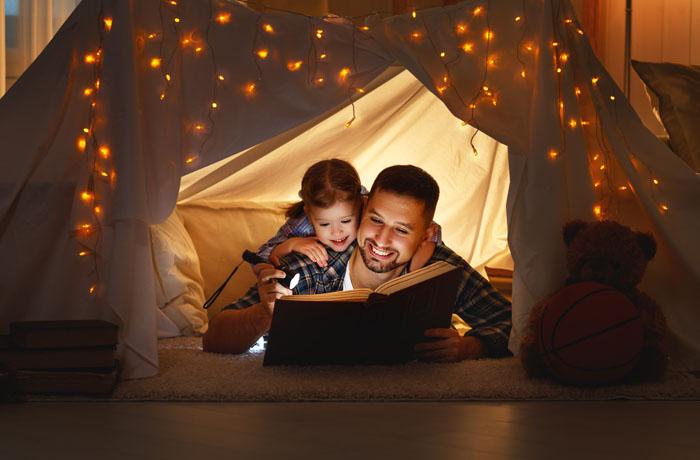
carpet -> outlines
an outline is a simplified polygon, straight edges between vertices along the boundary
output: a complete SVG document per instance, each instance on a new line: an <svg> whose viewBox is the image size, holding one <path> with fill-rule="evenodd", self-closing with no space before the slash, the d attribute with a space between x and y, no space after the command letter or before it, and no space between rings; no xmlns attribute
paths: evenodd
<svg viewBox="0 0 700 460"><path fill-rule="evenodd" d="M700 399L700 379L686 372L671 369L663 382L593 388L581 388L562 385L546 380L528 379L517 358L489 359L456 363L426 363L416 362L393 366L292 366L262 367L262 350L256 350L240 355L223 355L202 352L200 338L178 338L159 341L160 374L151 378L119 382L111 398L119 400L197 401L345 401L395 400L402 401L427 400L604 400L619 399L642 400L675 400Z"/></svg>

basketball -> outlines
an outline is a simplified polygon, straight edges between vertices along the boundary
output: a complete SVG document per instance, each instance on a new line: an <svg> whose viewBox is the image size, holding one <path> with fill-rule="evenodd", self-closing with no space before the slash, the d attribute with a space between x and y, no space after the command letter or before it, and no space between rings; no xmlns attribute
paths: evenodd
<svg viewBox="0 0 700 460"><path fill-rule="evenodd" d="M637 307L623 294L611 287L599 283L585 282L567 286L547 300L536 331L538 350L544 365L551 377L564 383L576 385L603 385L618 382L626 376L638 362L642 350L644 334L642 321Z"/></svg>

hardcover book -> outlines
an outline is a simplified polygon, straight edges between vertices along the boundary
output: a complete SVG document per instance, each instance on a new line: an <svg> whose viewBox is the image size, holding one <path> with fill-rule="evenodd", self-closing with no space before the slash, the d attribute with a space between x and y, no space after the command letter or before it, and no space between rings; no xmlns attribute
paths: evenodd
<svg viewBox="0 0 700 460"><path fill-rule="evenodd" d="M14 346L21 348L61 348L107 346L113 346L117 344L118 338L118 325L102 320L57 320L55 321L27 321L10 323L10 335Z"/></svg>
<svg viewBox="0 0 700 460"><path fill-rule="evenodd" d="M276 301L263 365L296 364L390 364L410 361L414 356L414 347L417 342L428 340L423 333L428 328L449 328L460 279L459 268L441 261L389 281L374 289L359 289L314 295L296 295L283 297Z"/></svg>
<svg viewBox="0 0 700 460"><path fill-rule="evenodd" d="M110 368L114 366L115 355L114 346L79 348L43 349L22 349L9 346L2 346L3 339L0 339L0 362L10 368L15 370L24 369L79 369L88 368L92 369L105 368Z"/></svg>

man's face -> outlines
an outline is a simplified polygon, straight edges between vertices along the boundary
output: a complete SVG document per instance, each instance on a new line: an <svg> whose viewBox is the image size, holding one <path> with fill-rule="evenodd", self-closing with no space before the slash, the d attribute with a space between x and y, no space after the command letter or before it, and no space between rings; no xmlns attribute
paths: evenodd
<svg viewBox="0 0 700 460"><path fill-rule="evenodd" d="M383 273L391 271L409 262L422 242L426 239L426 226L424 218L424 203L411 197L399 195L386 191L378 190L370 199L363 215L357 235L358 247L363 260L368 269L377 273Z"/></svg>

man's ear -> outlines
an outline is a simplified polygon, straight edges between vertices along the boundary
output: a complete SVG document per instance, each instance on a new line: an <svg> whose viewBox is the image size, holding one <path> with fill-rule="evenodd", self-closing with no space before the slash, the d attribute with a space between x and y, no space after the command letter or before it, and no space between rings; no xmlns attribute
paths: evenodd
<svg viewBox="0 0 700 460"><path fill-rule="evenodd" d="M435 222L431 222L428 226L426 230L423 238L421 242L421 244L433 240L437 232L437 225Z"/></svg>

